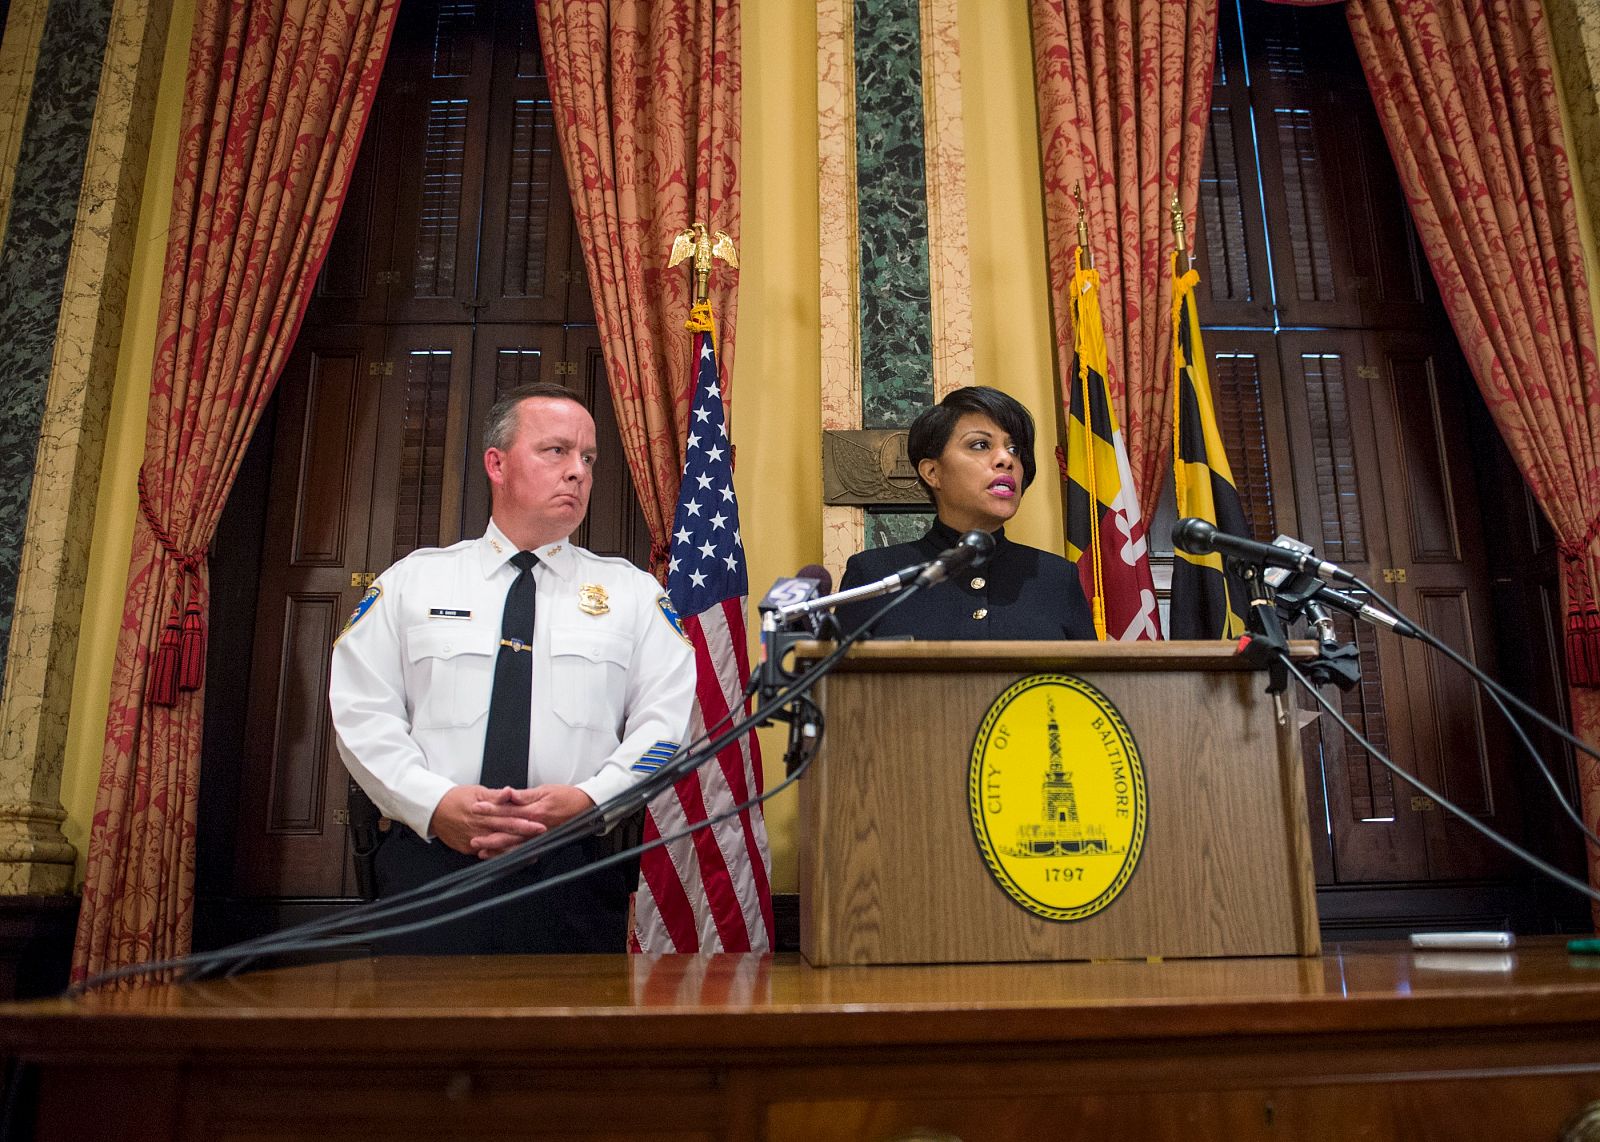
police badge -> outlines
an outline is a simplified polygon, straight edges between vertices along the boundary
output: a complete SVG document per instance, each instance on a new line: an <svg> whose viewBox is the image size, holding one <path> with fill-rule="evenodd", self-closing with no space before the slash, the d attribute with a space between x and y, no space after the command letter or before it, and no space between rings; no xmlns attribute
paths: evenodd
<svg viewBox="0 0 1600 1142"><path fill-rule="evenodd" d="M585 584L579 588L579 608L583 613L594 616L602 615L609 612L609 603L607 593L603 586L596 584Z"/></svg>

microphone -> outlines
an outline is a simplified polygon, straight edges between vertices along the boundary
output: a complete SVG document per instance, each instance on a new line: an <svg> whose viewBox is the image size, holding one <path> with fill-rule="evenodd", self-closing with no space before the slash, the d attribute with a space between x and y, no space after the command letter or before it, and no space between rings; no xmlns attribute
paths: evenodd
<svg viewBox="0 0 1600 1142"><path fill-rule="evenodd" d="M809 600L832 593L832 576L827 569L817 564L808 564L797 571L794 581L798 583L811 583L815 588L805 597ZM819 607L804 614L800 619L813 638L829 638L834 620L831 609Z"/></svg>
<svg viewBox="0 0 1600 1142"><path fill-rule="evenodd" d="M1362 619L1373 625L1385 628L1400 636L1414 638L1420 638L1418 628L1408 621L1374 607L1351 595L1323 585L1311 596L1311 600L1329 603L1351 615Z"/></svg>
<svg viewBox="0 0 1600 1142"><path fill-rule="evenodd" d="M831 578L825 568L812 564L801 569L795 576L778 578L757 606L760 612L774 611L782 607L808 601L826 592L822 582Z"/></svg>
<svg viewBox="0 0 1600 1142"><path fill-rule="evenodd" d="M917 575L916 582L919 587L927 587L937 584L952 574L971 566L975 567L982 566L993 552L995 544L992 534L978 529L967 531L955 546L943 552Z"/></svg>
<svg viewBox="0 0 1600 1142"><path fill-rule="evenodd" d="M1214 552L1250 563L1283 568L1353 585L1360 585L1357 577L1332 563L1320 560L1310 551L1298 552L1273 544L1266 544L1220 531L1207 521L1191 517L1178 520L1173 526L1171 537L1175 547L1192 555L1206 555Z"/></svg>
<svg viewBox="0 0 1600 1142"><path fill-rule="evenodd" d="M797 632L803 630L810 638L823 638L835 618L826 608L806 609L806 605L831 590L831 575L823 566L812 564L802 567L795 576L778 578L758 604L762 632L760 665L751 673L746 695L758 689L766 696L776 692L782 672L781 658L786 652L776 641L782 631Z"/></svg>
<svg viewBox="0 0 1600 1142"><path fill-rule="evenodd" d="M799 569L796 574L796 578L814 580L818 585L818 594L826 594L832 591L832 580L830 572L823 566L816 564L809 564Z"/></svg>

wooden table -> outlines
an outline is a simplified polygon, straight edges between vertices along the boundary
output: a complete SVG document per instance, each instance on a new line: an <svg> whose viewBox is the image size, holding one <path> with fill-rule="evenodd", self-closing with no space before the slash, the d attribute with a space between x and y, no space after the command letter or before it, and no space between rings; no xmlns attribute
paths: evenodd
<svg viewBox="0 0 1600 1142"><path fill-rule="evenodd" d="M221 981L0 1007L0 1051L29 1063L38 1078L40 1139L472 1138L554 1136L596 1139L1096 1139L1558 1139L1563 1125L1600 1096L1600 961L1568 957L1559 940L1528 942L1513 955L1413 955L1402 945L1337 945L1318 958L811 969L796 957L590 957L364 960L277 970Z"/></svg>

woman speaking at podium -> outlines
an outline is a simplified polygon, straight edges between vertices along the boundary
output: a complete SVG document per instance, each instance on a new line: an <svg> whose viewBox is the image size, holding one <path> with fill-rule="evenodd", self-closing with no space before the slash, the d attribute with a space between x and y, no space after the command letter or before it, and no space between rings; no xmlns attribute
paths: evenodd
<svg viewBox="0 0 1600 1142"><path fill-rule="evenodd" d="M859 553L848 560L840 589L866 584L909 565L933 559L975 528L992 534L997 545L985 566L962 571L887 614L874 629L875 636L944 640L1049 640L1094 638L1092 618L1075 569L1063 557L1007 540L1003 526L1014 516L1036 473L1033 417L1017 400L993 388L976 386L957 389L918 416L909 433L908 454L919 481L935 507L936 520L920 540ZM884 605L881 598L840 606L837 618L848 634Z"/></svg>

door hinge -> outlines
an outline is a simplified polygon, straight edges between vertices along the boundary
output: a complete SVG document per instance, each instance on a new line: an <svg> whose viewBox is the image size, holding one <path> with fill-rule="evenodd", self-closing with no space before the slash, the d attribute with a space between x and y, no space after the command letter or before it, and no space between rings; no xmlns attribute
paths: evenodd
<svg viewBox="0 0 1600 1142"><path fill-rule="evenodd" d="M346 807L334 810L334 823L340 825L347 825L349 822L349 811Z"/></svg>
<svg viewBox="0 0 1600 1142"><path fill-rule="evenodd" d="M1407 582L1407 572L1405 568L1383 568L1382 571L1383 580L1388 583L1403 583Z"/></svg>
<svg viewBox="0 0 1600 1142"><path fill-rule="evenodd" d="M1368 365L1358 366L1356 371L1358 378L1365 380L1378 380L1380 377L1380 372L1377 367Z"/></svg>
<svg viewBox="0 0 1600 1142"><path fill-rule="evenodd" d="M378 271L374 276L375 285L394 286L401 283L401 272L397 270Z"/></svg>
<svg viewBox="0 0 1600 1142"><path fill-rule="evenodd" d="M555 374L565 376L576 375L578 370L577 363L573 361L562 360L555 363Z"/></svg>
<svg viewBox="0 0 1600 1142"><path fill-rule="evenodd" d="M1433 812L1437 807L1436 802L1431 798L1424 796L1412 796L1410 800L1411 808L1413 812Z"/></svg>
<svg viewBox="0 0 1600 1142"><path fill-rule="evenodd" d="M368 375L373 377L382 376L392 376L394 372L394 362L390 360L368 362Z"/></svg>
<svg viewBox="0 0 1600 1142"><path fill-rule="evenodd" d="M371 586L377 576L376 573L368 572L352 572L350 584L352 588L363 588Z"/></svg>

